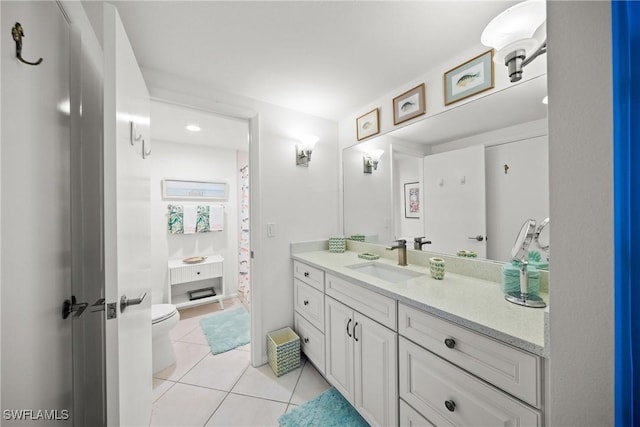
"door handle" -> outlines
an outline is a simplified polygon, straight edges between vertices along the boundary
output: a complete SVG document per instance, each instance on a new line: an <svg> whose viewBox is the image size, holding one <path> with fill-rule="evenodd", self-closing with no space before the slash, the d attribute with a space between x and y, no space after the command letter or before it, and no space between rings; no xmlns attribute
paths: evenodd
<svg viewBox="0 0 640 427"><path fill-rule="evenodd" d="M77 303L76 298L73 294L70 299L66 299L63 303L62 312L62 318L65 319L71 314L75 312L75 318L80 317L86 309L89 303Z"/></svg>
<svg viewBox="0 0 640 427"><path fill-rule="evenodd" d="M120 312L122 313L129 306L134 305L138 305L142 303L147 294L145 291L139 298L131 299L129 299L124 295L123 294L120 300Z"/></svg>
<svg viewBox="0 0 640 427"><path fill-rule="evenodd" d="M104 311L105 309L105 298L99 298L92 306L91 304L90 310L91 312L95 312Z"/></svg>
<svg viewBox="0 0 640 427"><path fill-rule="evenodd" d="M468 239L475 240L479 241L477 242L482 242L484 239L485 238L481 235L478 235L474 237L468 237Z"/></svg>

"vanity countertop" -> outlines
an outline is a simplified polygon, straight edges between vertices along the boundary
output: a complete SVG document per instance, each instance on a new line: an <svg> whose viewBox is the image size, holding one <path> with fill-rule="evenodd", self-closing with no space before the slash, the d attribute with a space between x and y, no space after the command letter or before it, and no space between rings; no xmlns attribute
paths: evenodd
<svg viewBox="0 0 640 427"><path fill-rule="evenodd" d="M348 280L361 286L392 298L503 342L544 357L548 357L548 352L545 346L545 313L548 309L531 308L519 306L506 301L499 283L453 273L447 271L443 280L432 279L428 267L411 264L403 268L425 274L399 283L391 283L346 267L368 261L357 257L357 252L332 253L325 250L295 253L291 258L324 270L331 274ZM374 262L390 265L397 265L389 259L380 258ZM548 294L540 294L544 300L548 302Z"/></svg>

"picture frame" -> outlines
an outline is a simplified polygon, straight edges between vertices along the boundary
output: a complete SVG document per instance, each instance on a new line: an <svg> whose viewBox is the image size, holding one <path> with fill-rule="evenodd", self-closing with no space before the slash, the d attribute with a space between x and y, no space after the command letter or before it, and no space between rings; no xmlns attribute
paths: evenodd
<svg viewBox="0 0 640 427"><path fill-rule="evenodd" d="M491 49L444 73L444 104L446 106L470 97L490 89L494 88L494 61L493 63L494 50Z"/></svg>
<svg viewBox="0 0 640 427"><path fill-rule="evenodd" d="M426 113L426 90L425 83L423 83L398 96L393 99L393 109L394 125L401 123Z"/></svg>
<svg viewBox="0 0 640 427"><path fill-rule="evenodd" d="M163 199L168 200L180 199L217 200L227 200L227 186L226 182L215 182L195 181L179 180L165 179L162 181L163 193Z"/></svg>
<svg viewBox="0 0 640 427"><path fill-rule="evenodd" d="M421 212L420 187L420 184L421 183L417 182L404 183L404 196L405 218L419 219Z"/></svg>
<svg viewBox="0 0 640 427"><path fill-rule="evenodd" d="M375 108L375 109L361 116L356 119L357 135L357 140L359 141L377 134L380 132L379 119L379 108Z"/></svg>

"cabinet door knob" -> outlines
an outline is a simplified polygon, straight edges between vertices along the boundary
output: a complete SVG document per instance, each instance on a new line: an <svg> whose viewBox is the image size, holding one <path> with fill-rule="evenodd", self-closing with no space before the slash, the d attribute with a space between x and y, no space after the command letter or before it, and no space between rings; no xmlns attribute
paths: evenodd
<svg viewBox="0 0 640 427"><path fill-rule="evenodd" d="M446 338L444 341L445 344L449 349L453 349L455 347L456 343L454 339L450 338Z"/></svg>
<svg viewBox="0 0 640 427"><path fill-rule="evenodd" d="M352 319L349 319L347 325L346 329L347 333L347 334L351 339L352 335L350 333L349 328L350 322L351 324Z"/></svg>
<svg viewBox="0 0 640 427"><path fill-rule="evenodd" d="M451 412L454 412L455 410L455 402L451 400L447 400L446 402L445 400L445 405L447 409Z"/></svg>
<svg viewBox="0 0 640 427"><path fill-rule="evenodd" d="M195 273L198 275L200 275L200 272L198 271Z"/></svg>
<svg viewBox="0 0 640 427"><path fill-rule="evenodd" d="M308 300L304 300L303 303L306 307L309 303L309 301Z"/></svg>
<svg viewBox="0 0 640 427"><path fill-rule="evenodd" d="M309 342L309 338L305 337L304 339L304 343L308 343Z"/></svg>
<svg viewBox="0 0 640 427"><path fill-rule="evenodd" d="M309 272L304 272L304 277L309 277Z"/></svg>

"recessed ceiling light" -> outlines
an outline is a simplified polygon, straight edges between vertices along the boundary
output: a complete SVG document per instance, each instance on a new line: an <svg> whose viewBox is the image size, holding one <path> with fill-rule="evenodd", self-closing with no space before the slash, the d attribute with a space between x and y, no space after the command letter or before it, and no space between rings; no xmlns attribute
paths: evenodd
<svg viewBox="0 0 640 427"><path fill-rule="evenodd" d="M199 126L191 124L186 126L186 129L192 132L198 132L202 129Z"/></svg>

